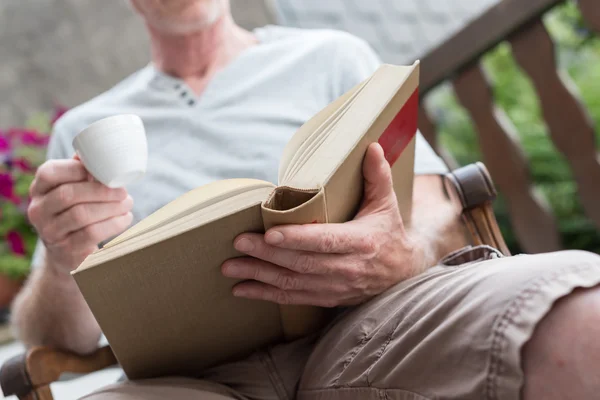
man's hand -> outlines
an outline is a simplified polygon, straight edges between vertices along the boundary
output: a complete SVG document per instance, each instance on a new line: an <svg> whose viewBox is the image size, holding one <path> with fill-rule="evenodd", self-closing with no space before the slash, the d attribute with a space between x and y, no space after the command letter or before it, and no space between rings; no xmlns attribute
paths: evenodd
<svg viewBox="0 0 600 400"><path fill-rule="evenodd" d="M83 260L97 248L97 244L123 231L132 221L131 209L133 202L124 189L111 189L98 182L92 180L80 161L76 159L69 160L50 160L43 164L38 170L30 189L31 202L28 211L28 216L46 246L46 265L58 266L62 272L69 272L78 266Z"/></svg>
<svg viewBox="0 0 600 400"><path fill-rule="evenodd" d="M379 144L372 144L368 149L363 165L365 182L363 203L356 217L351 221L340 224L318 224L279 226L271 229L264 235L247 233L238 236L234 243L236 249L251 256L226 261L221 268L225 276L247 280L235 286L233 290L235 296L266 300L282 304L304 304L328 307L359 304L384 291L395 284L419 273L424 269L426 263L423 248L407 234L404 228L393 189L391 171Z"/></svg>

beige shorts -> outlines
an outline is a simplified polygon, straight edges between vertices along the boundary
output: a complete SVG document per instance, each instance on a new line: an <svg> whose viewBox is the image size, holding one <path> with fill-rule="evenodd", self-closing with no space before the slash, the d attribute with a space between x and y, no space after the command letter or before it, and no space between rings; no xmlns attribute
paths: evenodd
<svg viewBox="0 0 600 400"><path fill-rule="evenodd" d="M536 325L550 309L555 301L580 287L592 287L600 284L600 256L578 251L569 251L539 255L525 255L503 258L491 247L466 248L446 258L443 265L437 266L414 278L399 284L362 306L347 310L320 336L286 344L281 344L257 353L245 360L220 366L199 374L196 378L168 378L119 383L91 395L88 399L296 399L303 400L352 399L514 399L518 398L524 381L521 365L521 348L532 335Z"/></svg>

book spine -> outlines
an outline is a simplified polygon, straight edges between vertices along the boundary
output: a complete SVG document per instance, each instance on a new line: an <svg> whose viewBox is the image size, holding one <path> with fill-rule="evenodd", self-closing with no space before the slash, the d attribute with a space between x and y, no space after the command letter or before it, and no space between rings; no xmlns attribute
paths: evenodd
<svg viewBox="0 0 600 400"><path fill-rule="evenodd" d="M378 142L383 148L386 159L392 167L417 133L418 126L419 92L418 87L409 98L379 138Z"/></svg>
<svg viewBox="0 0 600 400"><path fill-rule="evenodd" d="M327 223L325 198L323 190L304 190L287 187L278 187L262 205L262 214L265 231L276 226L290 224ZM280 305L280 313L283 333L285 340L291 341L314 333L323 328L329 320L330 313L326 309L314 306Z"/></svg>

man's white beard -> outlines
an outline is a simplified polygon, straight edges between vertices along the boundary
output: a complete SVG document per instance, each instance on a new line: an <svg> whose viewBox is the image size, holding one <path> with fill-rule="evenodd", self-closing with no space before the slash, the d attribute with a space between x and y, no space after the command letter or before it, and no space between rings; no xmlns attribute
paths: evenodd
<svg viewBox="0 0 600 400"><path fill-rule="evenodd" d="M161 30L174 34L186 34L200 31L209 27L216 23L222 16L225 11L225 2L218 0L212 0L210 4L210 9L207 17L197 21L181 22L169 21L167 22L159 23Z"/></svg>
<svg viewBox="0 0 600 400"><path fill-rule="evenodd" d="M172 33L183 34L195 32L200 31L207 28L212 25L220 19L225 11L224 2L219 0L212 0L210 4L210 11L207 16L207 17L200 21L195 21L187 23L174 24L168 28Z"/></svg>

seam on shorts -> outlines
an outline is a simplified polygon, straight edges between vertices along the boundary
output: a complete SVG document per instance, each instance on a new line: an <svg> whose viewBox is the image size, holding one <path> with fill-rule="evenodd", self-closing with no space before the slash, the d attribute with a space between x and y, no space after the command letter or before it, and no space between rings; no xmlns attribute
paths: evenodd
<svg viewBox="0 0 600 400"><path fill-rule="evenodd" d="M380 328L376 327L370 332L365 332L360 340L354 347L345 360L340 371L333 380L333 384L340 387L339 382L342 375L347 369L350 364L351 364L358 354L373 337ZM387 338L382 347L378 352L377 358L371 367L366 372L366 377L367 383L370 388L370 383L368 380L368 374L370 370L376 362L383 354L385 349L391 340L394 332L397 328L398 322L393 329L387 336ZM396 317L393 313L379 324L380 327L384 326L391 320Z"/></svg>
<svg viewBox="0 0 600 400"><path fill-rule="evenodd" d="M497 399L497 378L499 374L502 362L501 354L503 345L506 341L505 331L514 320L521 312L523 304L534 296L540 293L540 290L545 283L553 282L568 272L572 272L576 273L597 268L592 263L582 263L582 265L572 266L561 269L548 276L543 276L536 279L513 300L499 317L493 328L489 367L486 382L485 397L490 400Z"/></svg>
<svg viewBox="0 0 600 400"><path fill-rule="evenodd" d="M345 360L340 371L337 375L333 380L333 385L335 386L339 385L339 381L341 377L341 375L345 372L347 368L352 362L360 351L366 344L370 340L370 336L368 333L364 333L363 336L356 346L354 347L348 356Z"/></svg>
<svg viewBox="0 0 600 400"><path fill-rule="evenodd" d="M270 355L270 353L266 352L259 352L259 359L265 368L268 376L277 395L281 400L290 400L287 391L283 382Z"/></svg>
<svg viewBox="0 0 600 400"><path fill-rule="evenodd" d="M345 361L339 374L333 379L334 385L338 385L342 375L350 364L364 347L372 338L380 328L375 328L371 333L365 333L363 337L350 353L348 357ZM377 353L376 358L371 365L365 372L365 377L368 387L371 387L371 383L369 379L369 374L383 355L389 344L392 340L395 332L396 332L401 321L400 318L393 323L393 329L386 335L386 339L382 344ZM448 275L449 269L453 269L452 274L459 270L463 266L444 266L444 270L438 271L431 275L435 276L440 275ZM393 320L398 317L393 313L380 323L380 327L386 326L389 321ZM416 298L413 302L419 302Z"/></svg>
<svg viewBox="0 0 600 400"><path fill-rule="evenodd" d="M400 322L398 321L395 325L394 329L392 330L378 351L375 359L365 373L366 380L369 387L371 387L371 382L370 384L369 376L372 370L383 355L388 346L392 339L393 335L397 328Z"/></svg>
<svg viewBox="0 0 600 400"><path fill-rule="evenodd" d="M375 359L371 365L365 373L366 377L367 385L372 386L369 380L369 376L372 370L383 355L389 344L393 339L394 335L397 331L400 323L404 321L400 318L395 321L393 325L393 329L391 329L385 340L382 344L376 355ZM483 261L474 261L466 264L455 266L448 265L443 267L447 268L451 268L456 270L447 275L452 274L460 269L465 266L478 263ZM393 316L385 320L385 324L390 320L395 318L394 314ZM419 302L415 298L414 302ZM447 273L447 269L444 271Z"/></svg>

